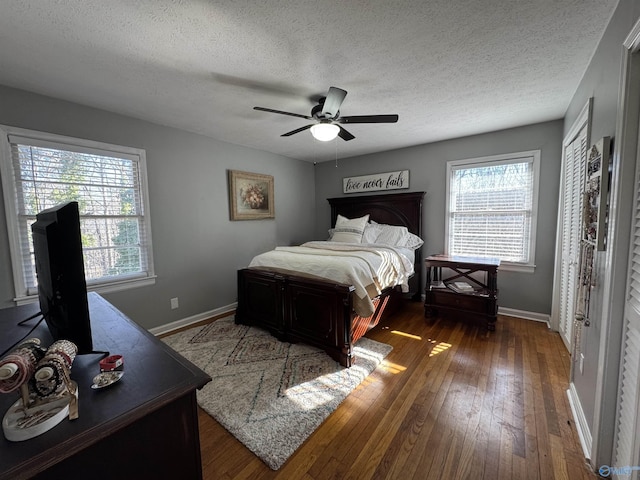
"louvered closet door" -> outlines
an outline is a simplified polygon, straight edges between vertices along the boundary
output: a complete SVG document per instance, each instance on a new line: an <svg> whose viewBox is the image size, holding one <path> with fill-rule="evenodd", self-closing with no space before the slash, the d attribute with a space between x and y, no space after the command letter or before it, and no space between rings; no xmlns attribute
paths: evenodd
<svg viewBox="0 0 640 480"><path fill-rule="evenodd" d="M621 366L621 372L619 388L619 401L617 413L616 439L613 465L617 467L640 465L640 421L639 417L640 407L640 183L639 179L640 171L640 155L636 164L636 172L635 201L633 219L633 236L630 248L630 272L627 285L627 297L625 305ZM640 478L640 473L635 469L628 478L636 479Z"/></svg>
<svg viewBox="0 0 640 480"><path fill-rule="evenodd" d="M571 144L566 147L563 180L564 190L562 212L562 237L561 241L562 251L559 294L559 331L566 346L571 352L573 333L573 325L575 310L575 300L577 292L582 211L582 195L586 165L587 145L587 127L585 126Z"/></svg>

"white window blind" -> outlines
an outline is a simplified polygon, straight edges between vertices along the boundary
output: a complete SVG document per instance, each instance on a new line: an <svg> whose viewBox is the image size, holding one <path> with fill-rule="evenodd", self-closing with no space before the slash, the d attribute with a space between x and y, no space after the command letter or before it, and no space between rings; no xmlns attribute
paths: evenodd
<svg viewBox="0 0 640 480"><path fill-rule="evenodd" d="M36 295L37 289L31 231L37 212L70 200L78 201L79 206L86 279L88 286L98 286L124 284L133 284L136 280L153 278L153 264L151 252L150 222L147 208L145 154L142 150L32 132L19 132L23 134L10 133L5 137L8 142L13 192L10 199L12 214L7 216L15 220L13 249L14 269L17 297ZM4 165L3 175L8 170Z"/></svg>
<svg viewBox="0 0 640 480"><path fill-rule="evenodd" d="M537 193L538 152L528 152L506 156L487 157L448 163L448 197L447 254L454 255L489 257L500 258L503 264L533 265Z"/></svg>

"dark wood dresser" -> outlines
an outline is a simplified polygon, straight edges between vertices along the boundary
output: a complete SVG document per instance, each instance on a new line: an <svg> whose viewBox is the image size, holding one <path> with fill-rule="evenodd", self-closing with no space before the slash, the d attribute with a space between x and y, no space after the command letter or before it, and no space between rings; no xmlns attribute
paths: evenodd
<svg viewBox="0 0 640 480"><path fill-rule="evenodd" d="M440 255L432 255L425 259L426 268L425 317L435 316L439 310L449 311L457 313L478 316L486 318L488 330L494 331L497 317L497 272L501 260L494 258L486 258ZM443 278L443 269L447 274Z"/></svg>
<svg viewBox="0 0 640 480"><path fill-rule="evenodd" d="M209 376L132 321L96 293L89 293L89 302L94 348L124 356L124 375L120 381L104 389L92 389L93 378L99 371L100 355L93 354L77 356L73 364L71 377L79 386L79 418L72 421L66 419L46 433L22 442L9 442L0 434L0 479L120 479L169 478L202 479L196 391L210 381ZM36 320L31 320L24 326L16 326L18 322L39 311L37 303L13 308L0 309L0 351L4 351L28 332ZM9 406L17 400L18 393L0 394L0 415L4 416ZM44 321L30 337L39 337L46 346L52 341Z"/></svg>

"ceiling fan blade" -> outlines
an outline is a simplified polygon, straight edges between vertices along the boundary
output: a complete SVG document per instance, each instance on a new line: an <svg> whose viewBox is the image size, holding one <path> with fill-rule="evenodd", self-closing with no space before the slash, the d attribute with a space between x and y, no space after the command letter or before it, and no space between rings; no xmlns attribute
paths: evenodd
<svg viewBox="0 0 640 480"><path fill-rule="evenodd" d="M267 112L285 115L297 117L307 119L311 121L312 117L305 115L298 114L282 111L267 108L261 107L253 107L254 110L264 111Z"/></svg>
<svg viewBox="0 0 640 480"><path fill-rule="evenodd" d="M335 87L330 87L330 88L324 102L322 112L324 118L334 118L338 113L339 109L345 98L347 94L345 90Z"/></svg>
<svg viewBox="0 0 640 480"><path fill-rule="evenodd" d="M355 138L352 134L342 127L338 125L338 126L340 129L338 136L344 140L347 141L351 140Z"/></svg>
<svg viewBox="0 0 640 480"><path fill-rule="evenodd" d="M398 115L364 115L360 116L350 116L340 117L337 121L340 123L348 124L363 123L394 123L398 121Z"/></svg>
<svg viewBox="0 0 640 480"><path fill-rule="evenodd" d="M305 126L304 126L295 130L291 131L281 135L283 137L290 136L306 130L312 127L313 125L314 124L310 124Z"/></svg>

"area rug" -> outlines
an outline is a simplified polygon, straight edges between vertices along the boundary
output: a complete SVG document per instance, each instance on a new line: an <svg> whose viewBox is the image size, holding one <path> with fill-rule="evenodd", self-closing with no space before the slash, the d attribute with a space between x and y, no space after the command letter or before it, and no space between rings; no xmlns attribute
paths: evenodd
<svg viewBox="0 0 640 480"><path fill-rule="evenodd" d="M341 366L323 351L309 345L280 342L266 331L255 327L236 325L233 316L228 316L201 327L197 327L163 338L164 342L211 376L213 380L197 392L198 404L273 470L277 470L339 405L376 367L393 347L362 337L353 348L356 358L355 365L348 369Z"/></svg>

